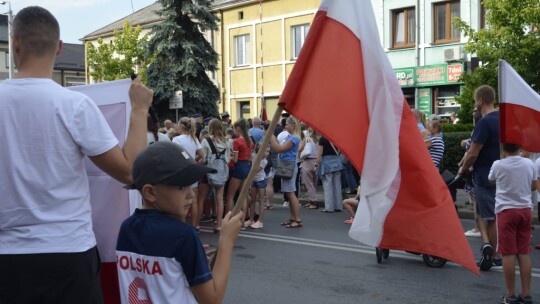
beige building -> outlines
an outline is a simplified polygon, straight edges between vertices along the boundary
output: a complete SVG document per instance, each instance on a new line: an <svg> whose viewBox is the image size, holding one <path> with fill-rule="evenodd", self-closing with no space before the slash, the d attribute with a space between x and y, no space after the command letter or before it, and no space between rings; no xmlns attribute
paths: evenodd
<svg viewBox="0 0 540 304"><path fill-rule="evenodd" d="M214 10L220 19L220 30L215 36L214 44L220 56L218 79L220 94L220 111L229 111L233 120L242 117L253 117L260 114L262 105L262 97L264 97L269 118L274 112L285 84L297 58L320 2L319 0L289 0L267 1L248 0L217 0L214 4Z"/></svg>

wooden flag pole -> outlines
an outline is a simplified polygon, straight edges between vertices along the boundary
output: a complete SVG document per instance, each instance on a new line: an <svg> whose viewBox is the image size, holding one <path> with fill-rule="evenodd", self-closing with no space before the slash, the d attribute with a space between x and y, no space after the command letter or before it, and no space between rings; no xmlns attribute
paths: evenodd
<svg viewBox="0 0 540 304"><path fill-rule="evenodd" d="M243 206L242 202L246 199L248 190L256 173L260 163L262 159L269 144L271 136L273 136L274 131L280 119L283 109L283 105L278 105L270 125L266 132L258 153L255 160L252 164L250 171L247 177L244 181L244 183L238 198L234 207L232 211L232 216L236 215L240 211ZM218 247L211 255L210 268L213 269L219 249ZM244 221L244 217L240 220Z"/></svg>
<svg viewBox="0 0 540 304"><path fill-rule="evenodd" d="M232 211L233 216L239 212L243 206L249 189L251 185L253 179L258 170L261 161L269 144L271 136L272 136L277 125L280 119L283 109L283 105L278 105L270 125L261 144L255 160L252 164L251 168L247 177L244 181L244 183L238 198L234 207Z"/></svg>

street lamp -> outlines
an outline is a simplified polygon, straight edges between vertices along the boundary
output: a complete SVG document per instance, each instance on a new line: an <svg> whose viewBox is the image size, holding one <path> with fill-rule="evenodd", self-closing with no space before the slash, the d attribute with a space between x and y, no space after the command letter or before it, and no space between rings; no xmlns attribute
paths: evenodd
<svg viewBox="0 0 540 304"><path fill-rule="evenodd" d="M12 48L12 33L11 33L13 17L11 8L11 4L10 1L0 1L0 4L3 5L7 4L8 6L8 13L7 11L8 17L8 61L9 79L13 78L13 52L11 48Z"/></svg>

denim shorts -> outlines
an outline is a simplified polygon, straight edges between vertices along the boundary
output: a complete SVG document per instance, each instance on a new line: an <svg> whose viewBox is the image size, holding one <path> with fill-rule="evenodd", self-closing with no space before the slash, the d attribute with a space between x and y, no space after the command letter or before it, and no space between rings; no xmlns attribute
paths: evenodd
<svg viewBox="0 0 540 304"><path fill-rule="evenodd" d="M260 181L253 181L252 186L254 188L261 189L265 189L267 186L267 182L265 178L264 180Z"/></svg>
<svg viewBox="0 0 540 304"><path fill-rule="evenodd" d="M482 220L488 221L495 220L495 201L496 187L486 187L475 185L475 189L476 205L477 213Z"/></svg>
<svg viewBox="0 0 540 304"><path fill-rule="evenodd" d="M251 162L246 160L240 160L235 163L233 171L231 176L237 179L241 180L245 180L247 177L251 168Z"/></svg>

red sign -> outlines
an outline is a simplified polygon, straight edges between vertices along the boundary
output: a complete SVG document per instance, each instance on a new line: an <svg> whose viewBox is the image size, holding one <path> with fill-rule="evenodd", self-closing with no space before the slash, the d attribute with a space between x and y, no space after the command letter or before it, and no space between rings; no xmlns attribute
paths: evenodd
<svg viewBox="0 0 540 304"><path fill-rule="evenodd" d="M454 64L452 65L448 65L447 70L447 81L450 82L458 82L459 78L463 72L463 65L461 64Z"/></svg>

